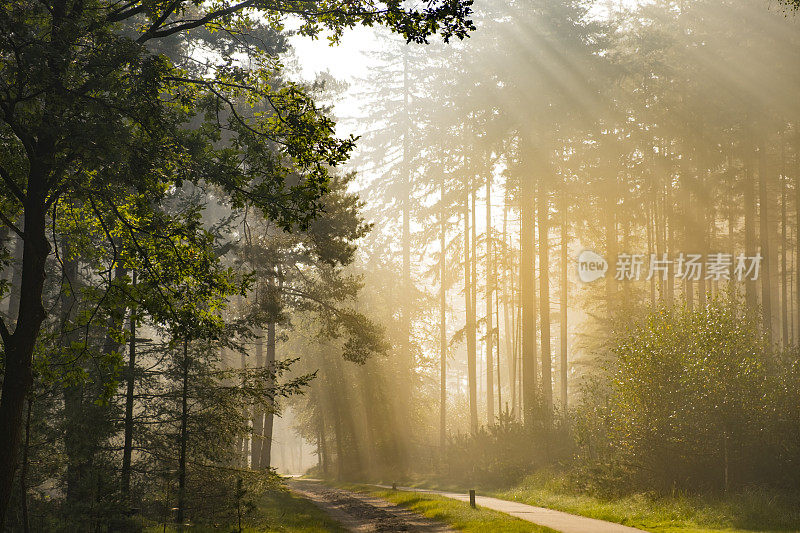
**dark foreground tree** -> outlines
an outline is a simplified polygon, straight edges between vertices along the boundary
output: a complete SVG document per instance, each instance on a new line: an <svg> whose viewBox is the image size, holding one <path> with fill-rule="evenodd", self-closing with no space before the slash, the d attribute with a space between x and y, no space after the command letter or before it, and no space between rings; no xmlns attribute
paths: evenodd
<svg viewBox="0 0 800 533"><path fill-rule="evenodd" d="M190 38L189 31L206 27L239 36L257 33L262 24L275 25L289 12L304 20L300 32L309 36L328 29L336 35L357 24L383 24L414 42L424 42L432 34L463 38L471 28L469 1L451 0L429 2L423 9L404 9L399 1L222 2L205 5L187 1L117 3L105 0L36 2L19 0L4 4L0 18L0 128L3 223L22 239L19 303L15 324L0 323L3 346L3 387L0 402L0 528L4 524L20 443L24 402L32 383L31 360L46 313L42 299L47 259L53 246L47 236L49 213L64 195L81 200L120 198L132 193L158 198L183 181L214 183L237 205L254 204L285 228L308 225L318 207L317 200L326 188L328 168L344 162L353 142L334 138L332 121L318 112L311 98L295 85L273 90L266 80L276 77L276 61L258 49L257 39L239 38L219 63L199 66L193 57L175 61L149 51L170 40ZM232 57L244 48L257 67L245 70ZM233 103L239 99L255 107L245 113ZM223 149L217 142L222 134L233 141Z"/></svg>

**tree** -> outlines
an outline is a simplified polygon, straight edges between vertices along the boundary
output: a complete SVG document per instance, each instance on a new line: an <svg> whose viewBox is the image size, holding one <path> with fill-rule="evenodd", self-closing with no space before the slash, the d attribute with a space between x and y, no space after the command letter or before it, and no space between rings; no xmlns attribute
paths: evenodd
<svg viewBox="0 0 800 533"><path fill-rule="evenodd" d="M5 349L3 389L0 408L0 466L0 527L4 524L19 447L24 399L31 385L31 359L45 315L42 299L47 257L52 247L45 234L49 209L66 193L95 198L134 191L150 196L160 196L169 184L185 181L217 183L237 204L254 203L287 228L308 223L315 213L320 193L326 189L327 167L342 163L353 142L333 138L331 121L317 112L310 98L294 85L273 91L264 81L275 64L267 54L256 54L258 68L249 71L233 63L210 64L205 76L194 76L191 64L180 65L147 51L149 46L192 29L214 25L244 31L259 25L247 16L248 2L223 4L198 8L183 0L155 7L138 1L121 6L101 0L90 5L59 0L50 6L14 2L3 11L0 28L9 38L2 42L2 141L11 157L3 160L4 203L14 207L3 221L22 238L21 298L15 328L2 321L0 328ZM471 28L469 1L434 2L419 10L405 10L393 1L380 10L367 3L341 5L334 0L303 10L270 4L257 6L268 24L275 24L288 11L303 18L301 33L311 36L326 28L338 37L345 28L360 24L385 24L411 41L422 42L437 31L446 39L465 36ZM271 108L242 114L233 102L240 95ZM232 135L234 150L216 148L213 143L223 129ZM205 122L205 128L186 128L192 118ZM278 155L263 150L268 143L279 143ZM171 168L183 169L177 177L165 179ZM220 122L222 109L231 112L226 123ZM21 216L24 230L12 222Z"/></svg>

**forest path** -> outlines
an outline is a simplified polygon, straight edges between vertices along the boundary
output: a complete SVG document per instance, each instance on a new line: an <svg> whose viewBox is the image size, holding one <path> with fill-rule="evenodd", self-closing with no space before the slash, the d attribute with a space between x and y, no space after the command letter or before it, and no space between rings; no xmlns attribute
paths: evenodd
<svg viewBox="0 0 800 533"><path fill-rule="evenodd" d="M611 522L585 517L551 509L490 497L476 495L476 505L504 513L538 525L547 527L563 533L641 533L643 530ZM453 492L405 487L397 487L397 490L433 494L469 503L469 495ZM380 485L374 485L383 489L392 490L392 486Z"/></svg>
<svg viewBox="0 0 800 533"><path fill-rule="evenodd" d="M408 532L431 533L450 533L455 531L440 523L381 499L366 495L327 486L314 480L300 479L287 480L289 488L294 492L312 501L348 530L359 533L366 532Z"/></svg>

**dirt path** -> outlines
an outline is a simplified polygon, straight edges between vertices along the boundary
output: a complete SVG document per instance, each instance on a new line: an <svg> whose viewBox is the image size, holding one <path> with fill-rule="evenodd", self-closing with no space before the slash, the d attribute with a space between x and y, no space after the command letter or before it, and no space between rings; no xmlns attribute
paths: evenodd
<svg viewBox="0 0 800 533"><path fill-rule="evenodd" d="M571 514L546 508L538 507L512 501L477 495L476 500L476 505L508 514L521 519L565 533L643 533L642 530L619 524ZM404 487L398 487L398 490L434 494L462 501L469 502L469 495L460 493ZM391 487L380 485L376 486L385 489L391 489Z"/></svg>
<svg viewBox="0 0 800 533"><path fill-rule="evenodd" d="M447 533L455 531L440 523L432 520L378 498L326 486L321 483L311 480L294 479L288 481L289 489L312 501L348 530L355 532L409 532L432 533Z"/></svg>

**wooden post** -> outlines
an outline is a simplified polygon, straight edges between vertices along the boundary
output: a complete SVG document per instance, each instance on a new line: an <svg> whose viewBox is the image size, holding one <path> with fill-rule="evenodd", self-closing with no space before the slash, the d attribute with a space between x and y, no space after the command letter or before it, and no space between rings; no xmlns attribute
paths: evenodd
<svg viewBox="0 0 800 533"><path fill-rule="evenodd" d="M475 490L470 488L469 493L470 503L470 507L475 508L476 508L476 501Z"/></svg>

